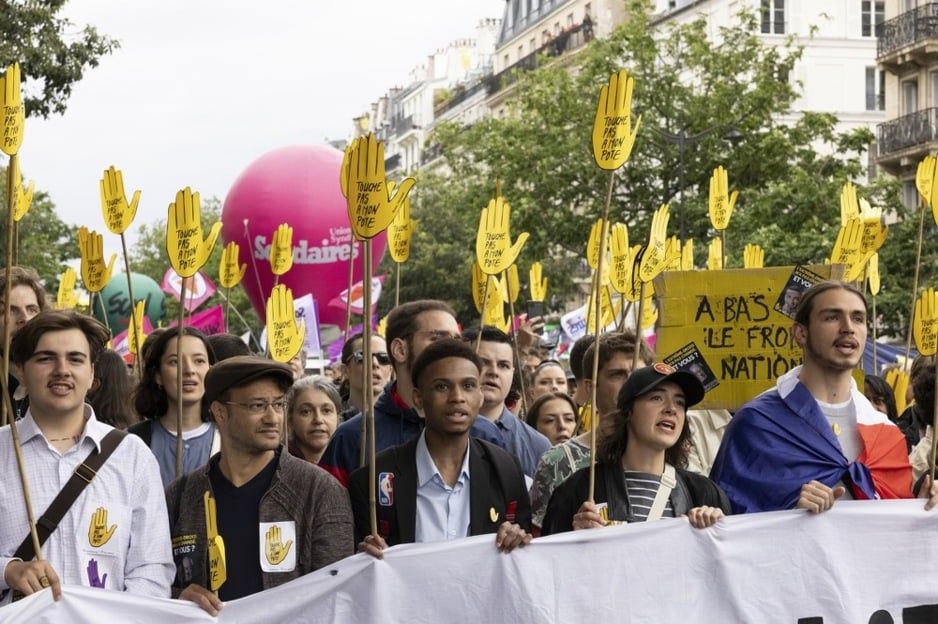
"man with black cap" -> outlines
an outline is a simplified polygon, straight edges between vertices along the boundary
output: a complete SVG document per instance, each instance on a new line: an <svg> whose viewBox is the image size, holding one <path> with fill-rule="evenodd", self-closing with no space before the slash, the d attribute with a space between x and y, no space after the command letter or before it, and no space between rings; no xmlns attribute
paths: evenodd
<svg viewBox="0 0 938 624"><path fill-rule="evenodd" d="M215 365L205 377L205 398L221 437L221 452L211 458L207 466L177 480L166 489L174 557L178 569L172 595L195 602L214 616L225 601L240 598L281 584L342 559L353 552L353 523L347 493L332 477L318 467L282 452L281 439L284 424L285 396L294 379L289 366L256 356L235 356ZM225 581L216 595L209 591L209 552L204 494L215 498L217 532L224 542Z"/></svg>
<svg viewBox="0 0 938 624"><path fill-rule="evenodd" d="M690 433L686 423L686 409L704 399L705 390L699 379L689 372L679 371L664 363L656 363L651 366L633 371L619 393L613 431L606 435L598 448L593 502L589 500L589 467L581 469L557 488L550 500L542 528L543 535L573 530L603 527L611 523L654 521L664 517L674 518L686 515L693 526L699 528L710 526L731 509L724 493L708 478L685 470Z"/></svg>

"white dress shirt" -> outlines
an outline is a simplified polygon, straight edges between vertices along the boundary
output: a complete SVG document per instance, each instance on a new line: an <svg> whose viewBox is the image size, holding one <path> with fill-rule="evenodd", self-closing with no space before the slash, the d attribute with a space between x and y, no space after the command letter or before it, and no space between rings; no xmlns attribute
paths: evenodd
<svg viewBox="0 0 938 624"><path fill-rule="evenodd" d="M427 448L424 431L420 435L416 449L417 487L416 506L415 539L416 543L451 540L468 536L470 520L470 482L468 445L464 455L459 477L453 487L446 484L436 466Z"/></svg>
<svg viewBox="0 0 938 624"><path fill-rule="evenodd" d="M73 504L42 548L42 555L52 565L64 585L92 586L154 597L168 597L176 569L172 559L166 503L156 459L138 436L128 434ZM112 427L97 420L91 407L85 405L86 424L78 443L61 455L44 436L29 411L17 425L35 519L39 518L92 449L97 448ZM0 472L3 484L0 488L0 594L8 588L2 574L20 543L30 533L10 427L0 428ZM99 530L94 532L95 517L99 522ZM12 592L5 592L7 602Z"/></svg>

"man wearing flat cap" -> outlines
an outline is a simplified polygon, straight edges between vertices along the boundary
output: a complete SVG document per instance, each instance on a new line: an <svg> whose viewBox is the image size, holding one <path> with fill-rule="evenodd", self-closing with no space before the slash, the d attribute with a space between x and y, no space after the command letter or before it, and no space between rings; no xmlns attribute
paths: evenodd
<svg viewBox="0 0 938 624"><path fill-rule="evenodd" d="M214 616L225 602L277 586L353 554L353 521L347 491L324 470L283 452L281 437L284 425L285 395L294 380L289 366L256 356L236 356L216 364L205 377L205 398L221 438L221 450L202 468L171 483L166 492L174 558L177 568L172 595L195 602ZM209 553L206 492L214 499L217 533L224 542L224 581L216 595L209 590Z"/></svg>

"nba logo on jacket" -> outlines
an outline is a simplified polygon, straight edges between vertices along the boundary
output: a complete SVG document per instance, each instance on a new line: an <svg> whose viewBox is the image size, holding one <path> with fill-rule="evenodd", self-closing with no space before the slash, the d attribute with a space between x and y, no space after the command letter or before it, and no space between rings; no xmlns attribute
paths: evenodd
<svg viewBox="0 0 938 624"><path fill-rule="evenodd" d="M393 490L393 486L394 474L390 472L381 472L378 477L378 503L383 506L392 506L394 497Z"/></svg>

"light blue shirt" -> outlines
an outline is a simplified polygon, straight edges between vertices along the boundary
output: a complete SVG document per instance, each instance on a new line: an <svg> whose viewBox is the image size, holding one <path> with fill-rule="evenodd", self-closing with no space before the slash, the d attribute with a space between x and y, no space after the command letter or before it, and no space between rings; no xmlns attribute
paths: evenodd
<svg viewBox="0 0 938 624"><path fill-rule="evenodd" d="M469 536L470 512L470 483L468 446L465 452L459 478L453 487L446 484L429 453L425 439L425 432L421 432L416 449L417 486L416 505L415 540L416 543L452 540Z"/></svg>
<svg viewBox="0 0 938 624"><path fill-rule="evenodd" d="M519 419L505 407L499 419L494 422L505 438L507 450L513 454L519 460L522 470L526 476L531 477L535 474L541 456L551 448L550 442L545 436L523 421Z"/></svg>

